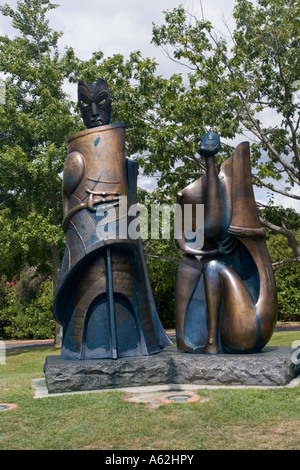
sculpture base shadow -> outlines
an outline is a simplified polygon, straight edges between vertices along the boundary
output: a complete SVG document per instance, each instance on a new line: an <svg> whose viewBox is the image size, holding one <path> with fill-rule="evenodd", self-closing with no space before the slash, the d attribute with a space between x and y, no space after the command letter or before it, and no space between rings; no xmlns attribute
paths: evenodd
<svg viewBox="0 0 300 470"><path fill-rule="evenodd" d="M156 355L128 358L121 358L115 361L107 359L74 361L63 359L59 356L48 356L45 361L44 370L46 384L49 393L62 393L80 391L88 391L127 387L150 386L166 384L223 385L274 386L282 386L286 385L295 378L299 370L299 365L294 364L292 358L293 350L289 347L269 347L264 348L260 353L252 354L230 354L214 356L182 353L171 347Z"/></svg>

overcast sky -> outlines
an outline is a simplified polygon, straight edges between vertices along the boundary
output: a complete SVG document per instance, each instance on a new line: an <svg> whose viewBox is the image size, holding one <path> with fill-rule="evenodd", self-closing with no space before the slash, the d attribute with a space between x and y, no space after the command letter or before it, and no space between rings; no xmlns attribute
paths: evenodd
<svg viewBox="0 0 300 470"><path fill-rule="evenodd" d="M182 4L190 11L201 15L200 0L152 0L148 1L134 0L112 0L108 1L98 0L56 0L60 7L50 13L56 28L64 32L61 44L72 46L80 58L85 59L89 58L92 52L99 49L103 51L106 57L116 53L120 53L126 56L132 51L141 50L143 56L150 57L156 57L160 65L160 72L166 74L172 64L164 57L160 49L151 44L152 32L152 23L159 24L163 22L164 12ZM202 0L205 16L213 21L218 26L222 24L222 16L229 22L232 16L234 0Z"/></svg>
<svg viewBox="0 0 300 470"><path fill-rule="evenodd" d="M127 57L131 51L141 50L143 57L156 58L159 65L158 72L165 76L169 76L173 71L178 69L163 53L161 49L151 44L153 23L157 25L162 24L164 17L164 11L170 10L182 4L189 11L201 18L201 0L126 0L53 0L59 7L49 12L48 16L52 29L64 32L59 44L62 50L65 46L73 47L77 56L81 59L89 59L94 51L102 50L105 56L110 56L116 53L120 53ZM231 25L234 0L202 0L202 5L205 17L211 20L216 27L225 31L224 20ZM0 35L7 34L11 37L14 33L9 18L0 16ZM17 0L7 0L10 6L15 7ZM1 0L1 4L6 2Z"/></svg>

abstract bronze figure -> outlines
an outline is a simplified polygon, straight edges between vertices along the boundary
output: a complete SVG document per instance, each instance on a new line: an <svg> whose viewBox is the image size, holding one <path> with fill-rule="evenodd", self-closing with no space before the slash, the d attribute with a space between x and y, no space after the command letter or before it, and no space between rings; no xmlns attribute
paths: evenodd
<svg viewBox="0 0 300 470"><path fill-rule="evenodd" d="M125 157L125 123L110 124L111 99L107 83L103 80L97 80L95 85L86 85L80 81L78 88L78 102L85 125L89 128L68 137L68 155L65 162L63 174L63 205L64 211L63 228L66 234L66 244L59 285L55 296L54 307L54 316L63 327L63 340L61 357L69 359L97 359L147 355L159 352L165 347L171 344L159 320L149 281L141 239L131 239L124 230L131 219L127 215L128 206L136 203L137 177L137 164L132 160Z"/></svg>
<svg viewBox="0 0 300 470"><path fill-rule="evenodd" d="M268 342L274 330L277 318L277 296L273 272L265 241L265 231L261 226L252 188L249 143L243 142L235 149L234 154L219 166L215 165L214 156L220 148L220 141L217 134L209 131L202 139L198 153L205 159L207 171L202 177L188 186L178 194L177 200L183 211L186 204L204 204L204 243L202 249L196 249L187 242L183 227L178 242L180 247L186 254L180 263L177 276L175 314L177 345L178 349L185 352L214 354L225 353L251 353L260 351ZM193 231L197 231L196 223L193 219Z"/></svg>

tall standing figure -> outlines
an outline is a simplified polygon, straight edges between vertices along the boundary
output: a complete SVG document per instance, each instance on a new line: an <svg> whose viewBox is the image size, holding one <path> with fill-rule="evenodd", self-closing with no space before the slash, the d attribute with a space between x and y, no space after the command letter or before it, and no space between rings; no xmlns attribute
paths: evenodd
<svg viewBox="0 0 300 470"><path fill-rule="evenodd" d="M127 212L129 207L136 203L137 179L137 164L132 160L125 157L125 123L110 124L111 106L111 98L108 85L105 80L98 79L95 84L89 85L79 81L78 88L78 105L87 129L68 137L68 153L63 170L63 207L64 211L63 228L65 232L66 242L59 283L54 302L54 316L63 328L63 340L61 356L67 359L97 359L147 355L159 352L165 347L171 344L160 322L156 309L149 280L140 237L129 238L127 228L131 220Z"/></svg>
<svg viewBox="0 0 300 470"><path fill-rule="evenodd" d="M265 241L265 231L261 226L252 188L249 143L244 141L235 150L233 156L217 166L214 160L220 146L219 135L209 131L202 139L199 150L200 155L205 159L207 172L202 177L188 186L178 194L178 202L184 212L185 204L204 204L204 245L197 249L188 241L183 226L178 241L180 248L186 253L179 266L177 276L175 314L176 332L178 349L185 352L213 354L226 353L251 353L260 351L268 342L274 330L277 319L277 300L276 287L272 268ZM193 233L199 232L195 219L193 219Z"/></svg>

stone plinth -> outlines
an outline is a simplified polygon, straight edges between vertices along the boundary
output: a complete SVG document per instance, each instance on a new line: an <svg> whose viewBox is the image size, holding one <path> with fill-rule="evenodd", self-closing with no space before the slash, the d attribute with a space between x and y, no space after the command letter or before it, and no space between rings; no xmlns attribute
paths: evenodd
<svg viewBox="0 0 300 470"><path fill-rule="evenodd" d="M45 379L49 393L57 393L129 387L169 384L188 384L272 386L282 386L287 384L297 375L298 367L292 360L293 350L289 347L265 347L263 351L257 354L237 355L226 354L213 356L182 353L171 347L158 354L148 356L128 358L72 361L63 359L59 356L47 356L44 367Z"/></svg>

